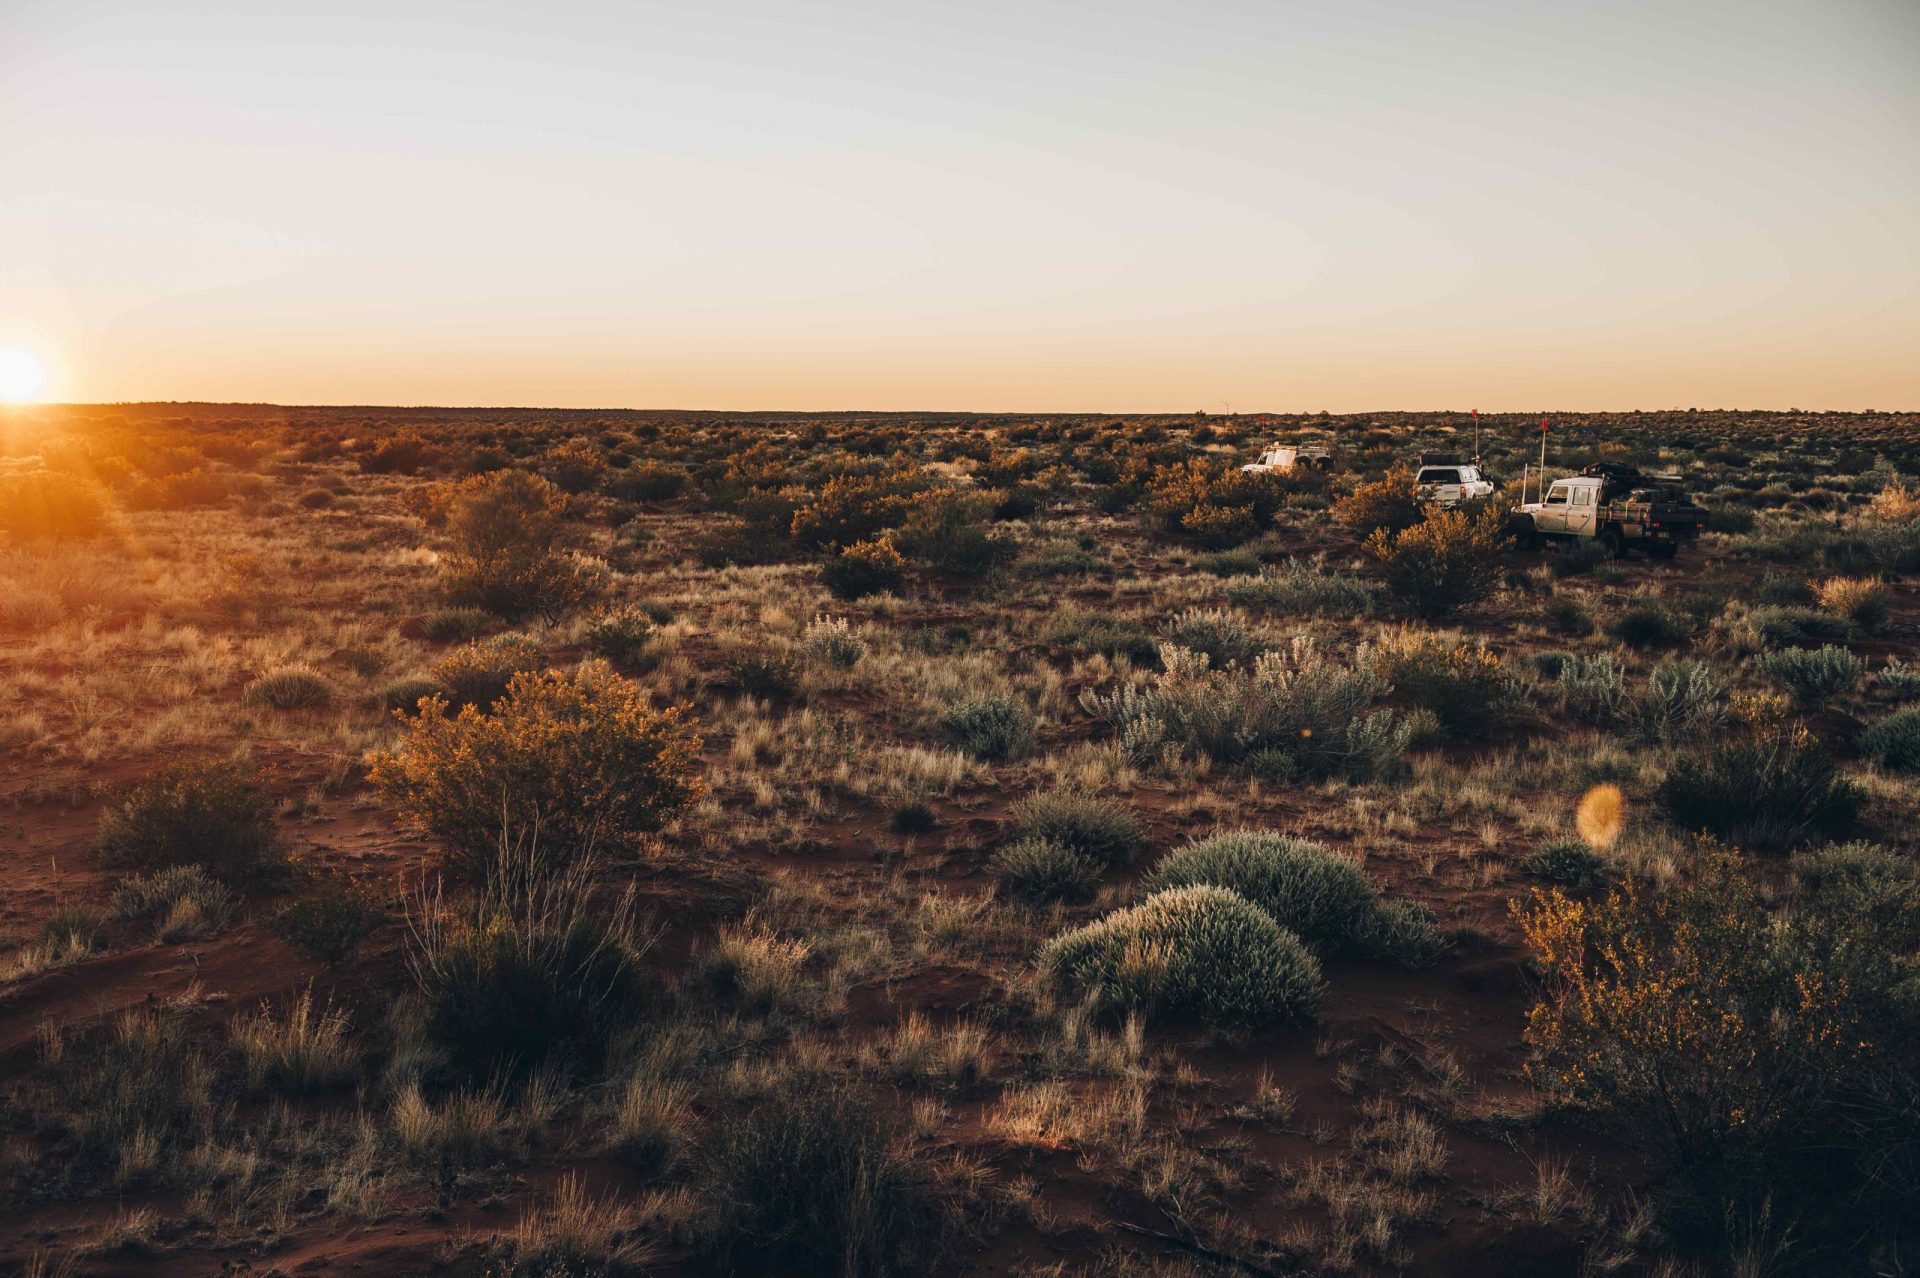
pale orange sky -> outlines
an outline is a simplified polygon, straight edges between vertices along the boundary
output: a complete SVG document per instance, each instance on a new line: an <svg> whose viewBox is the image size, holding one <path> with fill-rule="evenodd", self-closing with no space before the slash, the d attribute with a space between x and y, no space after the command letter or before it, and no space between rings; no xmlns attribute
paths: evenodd
<svg viewBox="0 0 1920 1278"><path fill-rule="evenodd" d="M1067 5L1062 3L334 4L321 17L276 4L0 0L0 346L29 349L49 366L48 397L89 402L148 399L469 405L1144 411L1744 407L1920 409L1920 8L1902 0L1567 4L1469 0Z"/></svg>

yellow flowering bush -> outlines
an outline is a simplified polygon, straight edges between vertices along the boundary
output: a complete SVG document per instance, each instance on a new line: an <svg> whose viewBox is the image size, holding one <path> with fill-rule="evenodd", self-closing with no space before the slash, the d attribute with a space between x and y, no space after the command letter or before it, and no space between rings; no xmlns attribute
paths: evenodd
<svg viewBox="0 0 1920 1278"><path fill-rule="evenodd" d="M1876 1051L1874 1035L1844 966L1825 963L1821 947L1767 909L1757 885L1725 854L1709 850L1700 858L1692 882L1660 890L1630 879L1601 900L1576 900L1557 890L1534 892L1529 903L1514 907L1527 944L1544 975L1543 995L1528 1014L1526 1038L1536 1055L1527 1067L1530 1079L1559 1101L1592 1109L1655 1139L1681 1167L1700 1171L1765 1151L1801 1123Z"/></svg>
<svg viewBox="0 0 1920 1278"><path fill-rule="evenodd" d="M542 854L571 858L595 847L618 850L659 827L700 797L706 788L695 772L700 742L686 727L683 708L654 709L639 686L596 662L571 673L517 673L489 712L469 704L451 717L442 698L427 698L398 749L375 759L371 778L412 817L470 864L485 865L503 841L536 840Z"/></svg>

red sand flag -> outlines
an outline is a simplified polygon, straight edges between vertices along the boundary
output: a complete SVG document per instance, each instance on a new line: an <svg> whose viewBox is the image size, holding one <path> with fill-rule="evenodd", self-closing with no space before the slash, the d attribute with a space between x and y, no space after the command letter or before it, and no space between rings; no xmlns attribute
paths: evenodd
<svg viewBox="0 0 1920 1278"><path fill-rule="evenodd" d="M1541 422L1541 428L1543 435L1548 434L1548 419L1546 415L1543 415Z"/></svg>

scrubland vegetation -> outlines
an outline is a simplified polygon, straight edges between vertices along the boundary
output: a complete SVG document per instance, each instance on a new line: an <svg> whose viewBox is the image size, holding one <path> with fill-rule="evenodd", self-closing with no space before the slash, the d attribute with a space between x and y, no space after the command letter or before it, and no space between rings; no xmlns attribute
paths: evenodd
<svg viewBox="0 0 1920 1278"><path fill-rule="evenodd" d="M1405 462L1421 448L1463 447L1472 427L1456 418L1019 418L309 410L172 406L25 410L0 418L0 941L0 1273L419 1272L548 1278L609 1274L1902 1274L1920 1251L1920 671L1920 417L1695 413L1565 419L1553 455L1678 471L1712 514L1708 532L1674 561L1512 545L1499 516L1538 438L1527 422L1487 419L1486 467L1509 485L1481 510L1423 507ZM1275 437L1329 446L1331 470L1261 476L1236 468Z"/></svg>

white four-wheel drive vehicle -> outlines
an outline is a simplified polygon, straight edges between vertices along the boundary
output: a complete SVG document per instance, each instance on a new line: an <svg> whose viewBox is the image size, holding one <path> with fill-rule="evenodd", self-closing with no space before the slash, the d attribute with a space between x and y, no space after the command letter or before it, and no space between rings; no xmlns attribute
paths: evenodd
<svg viewBox="0 0 1920 1278"><path fill-rule="evenodd" d="M1705 524L1706 514L1681 487L1679 476L1647 476L1628 466L1604 463L1588 467L1580 476L1554 480L1541 499L1514 507L1508 519L1522 545L1535 547L1552 540L1596 539L1618 555L1633 547L1657 558L1673 558L1682 542L1696 537Z"/></svg>
<svg viewBox="0 0 1920 1278"><path fill-rule="evenodd" d="M1450 461L1445 463L1423 463L1416 475L1416 491L1422 501L1450 508L1462 502L1490 496L1496 487L1474 464Z"/></svg>
<svg viewBox="0 0 1920 1278"><path fill-rule="evenodd" d="M1277 446L1263 453L1257 461L1240 467L1243 472L1258 473L1291 471L1297 467L1303 469L1323 468L1331 462L1328 448L1317 446Z"/></svg>

